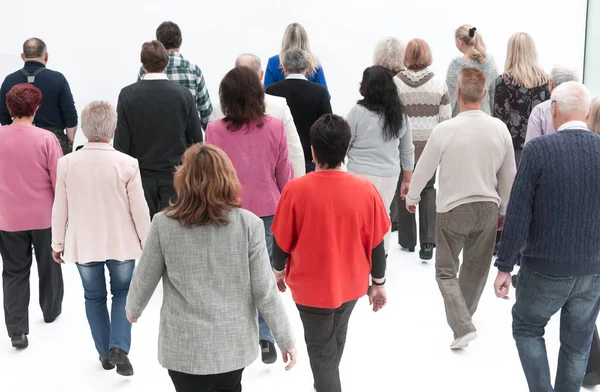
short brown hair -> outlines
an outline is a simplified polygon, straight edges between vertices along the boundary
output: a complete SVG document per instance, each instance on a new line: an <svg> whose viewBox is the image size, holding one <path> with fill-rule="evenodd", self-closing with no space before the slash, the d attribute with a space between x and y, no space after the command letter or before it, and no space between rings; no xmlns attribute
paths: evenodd
<svg viewBox="0 0 600 392"><path fill-rule="evenodd" d="M168 53L163 44L156 40L152 40L154 41L147 42L143 44L141 54L141 61L144 68L147 72L152 73L159 73L164 71L168 64Z"/></svg>
<svg viewBox="0 0 600 392"><path fill-rule="evenodd" d="M459 77L458 86L460 93L461 100L465 103L475 103L479 102L483 99L486 87L486 78L483 72L475 68L468 67L462 69Z"/></svg>
<svg viewBox="0 0 600 392"><path fill-rule="evenodd" d="M405 51L405 65L408 69L413 70L419 70L428 67L432 64L432 53L430 48L426 41L422 39L417 38L410 41L407 45Z"/></svg>
<svg viewBox="0 0 600 392"><path fill-rule="evenodd" d="M171 202L165 213L169 217L177 220L184 226L205 225L209 224L224 225L228 223L227 214L234 207L242 207L241 192L241 186L234 168L226 154L218 147L208 144L199 143L188 148L183 157L183 164L178 169L174 177L174 185L177 195L176 202Z"/></svg>
<svg viewBox="0 0 600 392"><path fill-rule="evenodd" d="M221 108L225 116L224 120L230 122L227 127L230 131L238 131L246 124L252 122L256 122L257 127L262 127L265 114L264 89L261 82L254 71L247 67L242 66L235 68L228 72L221 82L219 91Z"/></svg>

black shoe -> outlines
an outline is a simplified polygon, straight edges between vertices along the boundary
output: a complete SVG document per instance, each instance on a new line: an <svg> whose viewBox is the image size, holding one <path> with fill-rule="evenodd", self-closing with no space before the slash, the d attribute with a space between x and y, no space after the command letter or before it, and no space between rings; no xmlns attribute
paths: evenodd
<svg viewBox="0 0 600 392"><path fill-rule="evenodd" d="M99 359L101 361L103 369L106 370L111 370L115 368L115 364L114 366L109 360L102 359L100 356Z"/></svg>
<svg viewBox="0 0 600 392"><path fill-rule="evenodd" d="M277 354L275 346L272 342L265 340L260 340L259 344L260 344L261 351L262 357L262 362L266 364L272 364L276 362L277 358Z"/></svg>
<svg viewBox="0 0 600 392"><path fill-rule="evenodd" d="M600 372L592 371L594 372L587 373L584 378L582 386L586 387L592 387L598 385L600 385Z"/></svg>
<svg viewBox="0 0 600 392"><path fill-rule="evenodd" d="M61 309L55 316L51 317L44 317L44 322L49 324L52 323L61 315L62 311Z"/></svg>
<svg viewBox="0 0 600 392"><path fill-rule="evenodd" d="M422 260L431 260L433 256L433 253L434 245L430 243L426 243L422 245L419 255Z"/></svg>
<svg viewBox="0 0 600 392"><path fill-rule="evenodd" d="M408 252L413 253L415 252L415 248L414 247L406 248L401 246L401 249Z"/></svg>
<svg viewBox="0 0 600 392"><path fill-rule="evenodd" d="M511 283L514 289L515 288L517 287L518 278L518 275L512 275L511 279Z"/></svg>
<svg viewBox="0 0 600 392"><path fill-rule="evenodd" d="M24 349L28 347L28 339L26 334L22 333L16 333L11 336L12 347L20 349Z"/></svg>
<svg viewBox="0 0 600 392"><path fill-rule="evenodd" d="M109 362L117 367L117 374L124 376L131 376L134 374L133 369L128 357L128 354L122 350L117 348L112 348L110 352Z"/></svg>

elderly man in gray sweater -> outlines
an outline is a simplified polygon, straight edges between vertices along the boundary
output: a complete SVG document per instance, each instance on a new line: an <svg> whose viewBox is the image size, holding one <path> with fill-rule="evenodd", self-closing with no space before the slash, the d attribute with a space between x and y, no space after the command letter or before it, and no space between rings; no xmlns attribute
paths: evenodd
<svg viewBox="0 0 600 392"><path fill-rule="evenodd" d="M436 278L445 303L447 319L455 338L451 345L451 349L464 349L476 336L476 329L471 319L476 310L490 270L496 233L502 223L516 171L513 148L509 132L503 123L480 110L480 104L486 93L486 79L482 72L474 68L466 68L461 71L457 91L460 114L454 118L438 125L433 131L415 170L406 200L407 209L414 214L422 191L439 166L439 191L437 199L436 240ZM461 266L459 259L462 250L463 261Z"/></svg>

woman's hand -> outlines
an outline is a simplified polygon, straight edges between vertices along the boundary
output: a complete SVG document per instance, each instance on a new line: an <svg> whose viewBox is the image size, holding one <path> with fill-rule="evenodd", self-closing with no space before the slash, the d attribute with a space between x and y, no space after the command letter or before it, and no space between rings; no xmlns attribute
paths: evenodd
<svg viewBox="0 0 600 392"><path fill-rule="evenodd" d="M285 282L285 278L286 274L285 268L283 271L278 271L274 269L273 270L277 282L277 286L280 292L284 293L287 289L287 286Z"/></svg>
<svg viewBox="0 0 600 392"><path fill-rule="evenodd" d="M407 195L409 191L410 186L410 182L406 181L402 181L400 189L400 196L402 200L406 200Z"/></svg>
<svg viewBox="0 0 600 392"><path fill-rule="evenodd" d="M129 312L126 311L126 315L127 319L130 323L137 323L138 320L137 319L133 319L130 315Z"/></svg>
<svg viewBox="0 0 600 392"><path fill-rule="evenodd" d="M373 307L373 312L377 312L383 308L387 303L387 294L384 286L378 286L372 285L369 291L369 302Z"/></svg>
<svg viewBox="0 0 600 392"><path fill-rule="evenodd" d="M55 262L61 264L65 264L64 260L62 258L62 252L57 252L53 250L52 251L52 256Z"/></svg>
<svg viewBox="0 0 600 392"><path fill-rule="evenodd" d="M291 370L296 364L297 358L297 350L295 347L287 351L283 350L281 351L283 360L287 365L285 369L287 371Z"/></svg>

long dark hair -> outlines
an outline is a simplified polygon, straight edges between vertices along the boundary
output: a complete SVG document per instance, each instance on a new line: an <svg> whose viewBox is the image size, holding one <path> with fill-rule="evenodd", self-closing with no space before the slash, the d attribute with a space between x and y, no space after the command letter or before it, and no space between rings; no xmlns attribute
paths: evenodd
<svg viewBox="0 0 600 392"><path fill-rule="evenodd" d="M363 97L358 103L366 108L379 114L383 120L383 132L384 140L389 141L396 138L399 138L400 132L404 124L406 113L399 97L397 87L393 79L393 74L387 68L380 66L371 66L364 71L360 92Z"/></svg>
<svg viewBox="0 0 600 392"><path fill-rule="evenodd" d="M227 73L221 82L219 91L221 108L225 116L224 120L230 122L227 127L230 131L238 131L246 124L255 121L258 128L260 128L264 125L263 118L265 115L264 90L257 74L249 68L245 67L236 67Z"/></svg>

